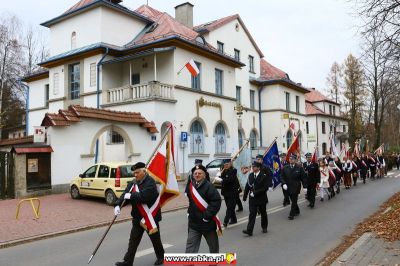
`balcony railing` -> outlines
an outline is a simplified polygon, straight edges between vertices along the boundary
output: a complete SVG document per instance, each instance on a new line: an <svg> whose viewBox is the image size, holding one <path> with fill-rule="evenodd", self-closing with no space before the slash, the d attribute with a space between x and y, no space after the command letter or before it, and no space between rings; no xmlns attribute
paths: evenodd
<svg viewBox="0 0 400 266"><path fill-rule="evenodd" d="M127 85L120 87L106 90L106 97L105 102L106 104L119 103L128 101L139 100L150 100L159 99L170 100L174 100L174 88L172 85L161 83L156 81L152 81L144 84L131 85Z"/></svg>

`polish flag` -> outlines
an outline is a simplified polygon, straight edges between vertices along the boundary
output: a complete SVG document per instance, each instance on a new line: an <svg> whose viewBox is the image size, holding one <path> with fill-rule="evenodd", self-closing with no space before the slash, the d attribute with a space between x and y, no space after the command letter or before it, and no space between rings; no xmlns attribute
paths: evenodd
<svg viewBox="0 0 400 266"><path fill-rule="evenodd" d="M318 153L317 155L318 151L318 149L319 148L315 147L314 152L312 156L311 162L312 161L313 163L317 163L318 157Z"/></svg>
<svg viewBox="0 0 400 266"><path fill-rule="evenodd" d="M169 200L179 195L179 192L177 180L176 168L174 150L175 152L174 139L174 130L172 124L170 124L167 130L167 132L163 141L155 155L149 163L147 168L149 175L153 177L157 181L161 183L160 200L160 208Z"/></svg>
<svg viewBox="0 0 400 266"><path fill-rule="evenodd" d="M197 66L193 59L191 59L185 66L191 74L191 75L195 77L195 76L199 75L200 71Z"/></svg>
<svg viewBox="0 0 400 266"><path fill-rule="evenodd" d="M288 163L291 154L296 154L299 158L300 154L300 146L298 136L296 136L293 142L290 146L287 151L287 154L285 159Z"/></svg>

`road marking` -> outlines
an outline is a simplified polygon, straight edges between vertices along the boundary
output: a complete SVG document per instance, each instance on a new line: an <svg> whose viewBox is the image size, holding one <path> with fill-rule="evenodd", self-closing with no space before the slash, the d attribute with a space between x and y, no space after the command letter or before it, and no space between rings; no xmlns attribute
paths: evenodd
<svg viewBox="0 0 400 266"><path fill-rule="evenodd" d="M154 248L152 248L154 247L150 248L137 252L135 257L138 258L138 257L142 257L147 255L155 253L154 252ZM168 248L173 246L174 245L168 244L163 244L164 249Z"/></svg>

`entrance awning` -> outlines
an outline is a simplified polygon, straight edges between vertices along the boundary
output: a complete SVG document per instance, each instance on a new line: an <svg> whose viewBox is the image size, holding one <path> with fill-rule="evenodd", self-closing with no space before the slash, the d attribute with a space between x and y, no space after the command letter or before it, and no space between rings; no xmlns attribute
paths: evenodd
<svg viewBox="0 0 400 266"><path fill-rule="evenodd" d="M47 146L45 147L14 147L14 149L17 154L26 153L49 153L53 152L53 150L51 146Z"/></svg>

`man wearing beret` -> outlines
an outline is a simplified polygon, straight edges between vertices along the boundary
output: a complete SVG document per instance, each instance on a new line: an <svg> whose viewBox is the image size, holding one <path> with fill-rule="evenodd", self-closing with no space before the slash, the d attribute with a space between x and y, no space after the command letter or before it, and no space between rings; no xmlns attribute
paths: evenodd
<svg viewBox="0 0 400 266"><path fill-rule="evenodd" d="M216 230L220 231L221 229L219 220L217 214L221 206L221 198L219 193L216 189L206 178L207 169L203 166L199 164L193 172L193 176L188 181L185 192L189 200L188 215L188 236L186 246L186 253L198 253L200 246L202 236L206 239L210 253L219 253L219 242Z"/></svg>
<svg viewBox="0 0 400 266"><path fill-rule="evenodd" d="M191 169L190 176L193 176L194 171L196 170L198 166L202 166L205 167L202 164L203 160L201 159L195 159L195 166ZM209 182L210 180L209 173L206 170L206 178Z"/></svg>
<svg viewBox="0 0 400 266"><path fill-rule="evenodd" d="M297 202L298 198L301 188L301 184L303 184L304 190L307 193L306 176L304 170L300 165L296 164L297 160L297 156L294 154L290 154L289 164L285 165L282 171L281 176L282 188L288 192L291 202L291 208L289 216L289 220L293 220L295 216L299 216L300 212Z"/></svg>
<svg viewBox="0 0 400 266"><path fill-rule="evenodd" d="M283 204L284 208L286 205L290 205L290 198L288 193L286 189L285 191L282 186L282 192L284 197ZM288 164L285 158L286 158L286 153L282 153L280 154L281 168L280 175L283 175L281 174L284 167L284 166Z"/></svg>
<svg viewBox="0 0 400 266"><path fill-rule="evenodd" d="M159 194L155 181L146 173L145 163L139 162L132 166L132 170L135 177L134 182L129 182L125 190L119 199L115 202L114 214L119 215L121 206L124 201L127 203L129 202L132 206L131 217L132 215L132 227L127 251L122 262L118 262L114 265L121 266L129 266L133 265L136 252L143 235L145 230L149 236L153 246L157 259L154 265L162 265L164 260L164 249L161 241L159 229L159 223L161 220L161 211L159 208L155 216L150 217L151 214L143 212L145 204L149 208L151 208L158 198ZM143 223L144 215L148 221L150 219L156 226L153 228L144 228Z"/></svg>
<svg viewBox="0 0 400 266"><path fill-rule="evenodd" d="M247 228L243 233L252 236L256 218L257 210L259 210L261 217L261 225L263 233L267 233L268 219L266 209L266 204L268 201L267 192L269 189L272 190L272 177L260 171L262 165L257 161L252 162L252 168L253 172L249 174L248 180L246 184L244 192L243 201L246 201L249 195L249 218Z"/></svg>
<svg viewBox="0 0 400 266"><path fill-rule="evenodd" d="M313 208L314 208L316 192L316 186L320 181L320 173L318 164L314 162L312 162L312 154L310 153L305 154L307 162L303 163L303 167L307 175L307 199L309 203L308 207Z"/></svg>

